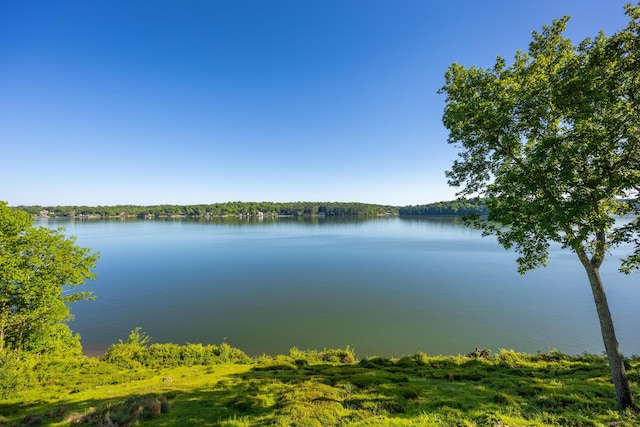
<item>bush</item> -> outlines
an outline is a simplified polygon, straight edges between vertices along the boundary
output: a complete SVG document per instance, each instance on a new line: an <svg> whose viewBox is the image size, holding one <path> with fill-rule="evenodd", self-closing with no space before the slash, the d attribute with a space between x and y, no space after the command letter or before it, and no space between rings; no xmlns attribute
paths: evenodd
<svg viewBox="0 0 640 427"><path fill-rule="evenodd" d="M347 364L352 364L357 362L354 350L348 346L344 349L324 349L323 351L311 350L300 351L297 347L292 347L288 355L300 363L303 361L310 363L316 363L323 362Z"/></svg>
<svg viewBox="0 0 640 427"><path fill-rule="evenodd" d="M82 348L79 334L74 334L66 324L62 323L58 323L44 327L40 336L33 336L28 345L25 346L24 350L35 354L50 355L54 356L63 354L67 356L78 356L82 355Z"/></svg>
<svg viewBox="0 0 640 427"><path fill-rule="evenodd" d="M129 336L128 342L120 342L111 346L102 357L102 360L124 368L151 367L185 366L227 363L248 363L252 360L244 352L225 343L218 346L214 345L188 344L184 346L170 343L146 345L151 339L137 328Z"/></svg>
<svg viewBox="0 0 640 427"><path fill-rule="evenodd" d="M142 359L142 354L146 348L135 344L124 343L120 342L120 343L112 345L105 353L102 357L103 361L114 364L120 367L130 369L138 368L142 366L140 359Z"/></svg>
<svg viewBox="0 0 640 427"><path fill-rule="evenodd" d="M5 399L15 397L17 393L30 387L37 383L37 379L33 369L35 365L35 357L15 351L2 351L0 354L0 385L0 399Z"/></svg>
<svg viewBox="0 0 640 427"><path fill-rule="evenodd" d="M233 347L231 347L228 343L223 343L219 346L211 346L214 356L217 356L217 361L214 357L214 363L248 363L252 360L241 350Z"/></svg>
<svg viewBox="0 0 640 427"><path fill-rule="evenodd" d="M211 352L208 348L201 344L195 344L187 343L186 346L181 347L181 359L185 365L203 365L207 364L208 359Z"/></svg>
<svg viewBox="0 0 640 427"><path fill-rule="evenodd" d="M162 367L175 366L179 365L182 361L181 347L178 345L170 343L164 344L152 344L142 352L144 358L141 362L143 365L151 367Z"/></svg>

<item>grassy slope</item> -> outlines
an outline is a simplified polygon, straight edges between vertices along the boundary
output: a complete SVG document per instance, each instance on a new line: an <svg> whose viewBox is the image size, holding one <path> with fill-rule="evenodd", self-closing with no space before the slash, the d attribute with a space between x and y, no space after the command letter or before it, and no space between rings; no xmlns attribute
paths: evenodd
<svg viewBox="0 0 640 427"><path fill-rule="evenodd" d="M140 422L156 426L252 426L256 425L297 426L554 426L638 426L640 421L637 414L616 412L614 395L605 358L597 356L568 357L556 353L532 355L504 351L489 359L416 355L399 359L370 358L353 364L320 363L304 357L304 352L296 352L293 357L262 358L249 364L230 364L152 368L122 368L94 359L48 365L46 374L39 379L41 386L23 390L16 396L0 401L0 425L69 425L80 419L95 425L130 425ZM640 358L630 360L629 373L636 396L640 395Z"/></svg>

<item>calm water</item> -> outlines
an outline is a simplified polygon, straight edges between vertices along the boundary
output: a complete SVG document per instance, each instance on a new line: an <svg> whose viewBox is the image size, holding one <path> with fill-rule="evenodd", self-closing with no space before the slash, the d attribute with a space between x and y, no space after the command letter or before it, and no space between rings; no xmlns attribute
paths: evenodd
<svg viewBox="0 0 640 427"><path fill-rule="evenodd" d="M515 254L504 250L491 237L482 238L478 232L451 220L390 218L370 220L284 219L263 222L231 220L203 221L182 220L148 221L38 221L42 225L52 227L64 226L68 235L76 235L78 244L102 253L97 268L98 278L84 286L92 289L98 300L73 304L71 328L80 333L86 353L99 354L139 325L156 342L219 344L224 340L252 355L288 353L289 348L316 349L353 346L358 356L402 356L421 351L430 354L468 353L476 347L534 352L554 348L572 354L603 351L595 309L586 276L573 253L554 251L548 267L520 276L516 271ZM611 254L602 271L622 351L627 355L640 354L640 286L638 273L627 276L617 273L616 261L623 252Z"/></svg>

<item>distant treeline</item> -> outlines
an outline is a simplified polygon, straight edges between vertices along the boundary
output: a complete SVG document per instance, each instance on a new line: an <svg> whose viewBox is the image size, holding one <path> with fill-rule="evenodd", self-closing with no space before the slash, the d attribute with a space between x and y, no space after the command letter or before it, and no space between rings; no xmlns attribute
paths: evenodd
<svg viewBox="0 0 640 427"><path fill-rule="evenodd" d="M399 208L399 215L419 215L442 216L457 216L473 214L486 215L488 212L487 208L483 201L465 200L457 200L451 201L439 202L425 205L407 206Z"/></svg>
<svg viewBox="0 0 640 427"><path fill-rule="evenodd" d="M18 206L14 208L36 215L54 217L180 217L204 217L211 216L215 217L234 216L304 216L315 215L338 216L363 216L398 215L398 207L359 203L342 203L338 202L324 203L300 202L279 203L267 202L228 202L226 203L190 205L161 205L147 206L125 205L90 207L92 206Z"/></svg>
<svg viewBox="0 0 640 427"><path fill-rule="evenodd" d="M481 201L455 200L422 205L399 207L361 203L330 202L326 203L314 202L288 202L284 203L264 202L231 202L211 204L185 205L157 205L147 206L127 205L105 206L18 206L13 207L37 216L60 217L216 217L239 216L332 216L379 216L383 215L424 216L458 216L468 214L487 214L486 205Z"/></svg>

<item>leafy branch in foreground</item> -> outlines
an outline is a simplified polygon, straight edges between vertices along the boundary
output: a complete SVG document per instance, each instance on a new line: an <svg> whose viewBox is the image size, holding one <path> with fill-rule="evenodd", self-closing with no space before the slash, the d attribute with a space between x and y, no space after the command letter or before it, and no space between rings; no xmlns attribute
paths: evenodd
<svg viewBox="0 0 640 427"><path fill-rule="evenodd" d="M27 213L10 209L5 202L0 202L0 352L12 350L36 353L57 352L81 352L79 338L72 334L66 323L71 317L68 303L92 298L91 292L77 292L74 288L94 277L93 269L98 258L98 254L91 254L89 249L77 247L74 238L66 238L61 230L53 230L33 227L33 218Z"/></svg>

